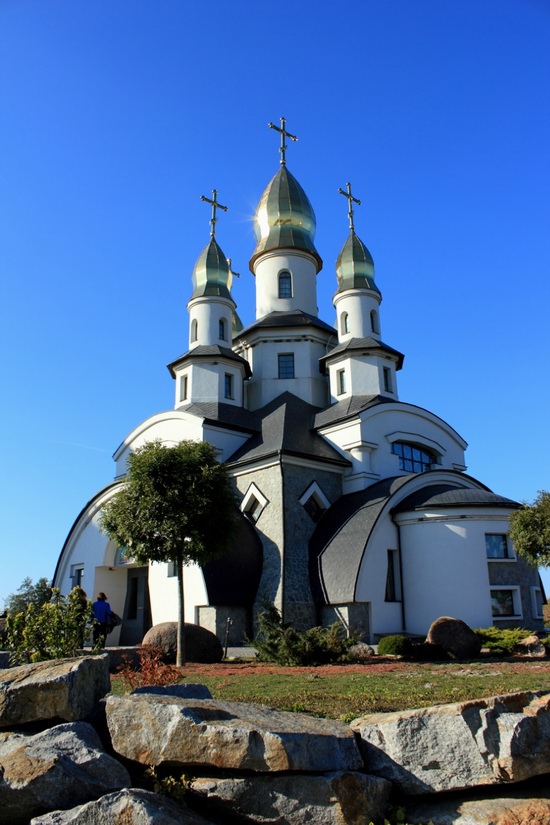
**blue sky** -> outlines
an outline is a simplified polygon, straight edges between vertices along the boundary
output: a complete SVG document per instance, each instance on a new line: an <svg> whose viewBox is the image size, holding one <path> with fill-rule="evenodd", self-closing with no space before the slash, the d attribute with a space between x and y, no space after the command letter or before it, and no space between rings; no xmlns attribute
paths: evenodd
<svg viewBox="0 0 550 825"><path fill-rule="evenodd" d="M199 198L215 188L230 210L219 218L217 240L240 274L233 291L244 324L254 318L254 282L247 265L254 246L251 218L264 187L278 168L278 141L266 125L284 115L299 141L288 149L288 166L308 193L317 214L317 247L325 263L319 278L319 316L333 323L334 262L347 235L346 201L336 193L349 179L363 204L356 212L356 230L373 255L382 296L382 339L406 354L399 380L400 399L427 407L451 423L469 443L467 471L503 495L526 501L550 486L548 345L549 283L550 7L546 0L352 0L336 3L242 0L198 4L176 0L0 0L0 360L3 493L0 500L1 601L27 577L51 576L66 535L83 505L114 476L112 453L130 430L149 415L173 407L173 384L165 365L187 349L187 306L193 264L208 239L210 210Z"/></svg>

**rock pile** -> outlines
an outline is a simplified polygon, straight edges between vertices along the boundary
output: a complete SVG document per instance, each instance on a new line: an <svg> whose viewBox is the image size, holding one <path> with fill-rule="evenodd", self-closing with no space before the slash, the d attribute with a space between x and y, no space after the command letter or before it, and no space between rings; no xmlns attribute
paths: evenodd
<svg viewBox="0 0 550 825"><path fill-rule="evenodd" d="M337 825L365 825L382 823L391 794L407 807L407 822L440 825L506 825L512 822L550 824L550 791L526 789L524 781L539 776L544 788L550 769L550 694L529 692L399 713L373 714L356 720L349 726L300 714L272 711L257 705L215 701L203 685L145 689L128 696L105 696L109 690L107 655L24 666L3 671L0 686L0 823L42 825L124 823L128 825L187 823L191 825L254 823L265 825ZM179 778L187 774L185 804L137 787L147 766L155 766L159 776Z"/></svg>

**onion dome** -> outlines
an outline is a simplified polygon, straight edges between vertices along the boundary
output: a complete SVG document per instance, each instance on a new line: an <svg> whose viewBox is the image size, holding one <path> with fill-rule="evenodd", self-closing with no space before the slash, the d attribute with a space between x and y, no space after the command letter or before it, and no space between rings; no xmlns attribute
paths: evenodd
<svg viewBox="0 0 550 825"><path fill-rule="evenodd" d="M257 244L250 262L251 271L256 259L265 252L277 249L298 249L309 253L316 259L318 272L322 266L322 261L314 245L316 222L314 210L306 194L296 179L285 166L281 166L264 191L257 208L254 221L254 227Z"/></svg>
<svg viewBox="0 0 550 825"><path fill-rule="evenodd" d="M221 296L233 300L230 291L232 283L232 274L226 258L216 240L212 237L197 259L192 275L193 291L192 298L203 296Z"/></svg>
<svg viewBox="0 0 550 825"><path fill-rule="evenodd" d="M343 292L349 289L367 289L380 293L374 279L374 261L368 249L352 230L340 252L336 264L336 270L338 282L338 292Z"/></svg>

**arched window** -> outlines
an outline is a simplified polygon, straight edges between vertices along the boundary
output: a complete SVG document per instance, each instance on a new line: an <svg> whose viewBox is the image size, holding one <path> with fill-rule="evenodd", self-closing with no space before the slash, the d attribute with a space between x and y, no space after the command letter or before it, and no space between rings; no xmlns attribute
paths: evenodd
<svg viewBox="0 0 550 825"><path fill-rule="evenodd" d="M278 287L279 291L279 298L292 298L292 281L291 274L288 270L284 270L279 273Z"/></svg>
<svg viewBox="0 0 550 825"><path fill-rule="evenodd" d="M349 317L347 312L343 312L341 316L341 335L349 333Z"/></svg>
<svg viewBox="0 0 550 825"><path fill-rule="evenodd" d="M379 334L379 325L377 312L375 310L371 310L370 317L371 331L376 334Z"/></svg>
<svg viewBox="0 0 550 825"><path fill-rule="evenodd" d="M399 468L407 472L414 473L423 473L431 470L436 461L436 456L425 448L412 443L402 442L393 442L391 452L399 456Z"/></svg>
<svg viewBox="0 0 550 825"><path fill-rule="evenodd" d="M198 324L197 320L193 320L191 326L191 341L194 341L193 342L198 340Z"/></svg>
<svg viewBox="0 0 550 825"><path fill-rule="evenodd" d="M224 318L220 318L219 321L219 331L218 336L220 340L226 340L226 322Z"/></svg>

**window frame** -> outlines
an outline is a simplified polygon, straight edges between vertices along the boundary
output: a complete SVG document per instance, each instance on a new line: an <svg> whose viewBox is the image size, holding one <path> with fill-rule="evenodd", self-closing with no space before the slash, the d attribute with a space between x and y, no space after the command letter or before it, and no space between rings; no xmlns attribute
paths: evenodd
<svg viewBox="0 0 550 825"><path fill-rule="evenodd" d="M341 335L349 334L350 331L349 326L349 315L345 310L340 317L340 325Z"/></svg>
<svg viewBox="0 0 550 825"><path fill-rule="evenodd" d="M234 375L231 373L224 373L224 399L229 400L234 400Z"/></svg>
<svg viewBox="0 0 550 825"><path fill-rule="evenodd" d="M293 297L293 289L292 274L287 268L278 272L278 299L289 299Z"/></svg>
<svg viewBox="0 0 550 825"><path fill-rule="evenodd" d="M278 370L277 374L279 380L288 380L296 378L295 371L295 360L294 353L286 353L278 353L277 358ZM283 359L291 359L285 363L289 366L285 366ZM283 374L287 372L293 374Z"/></svg>
<svg viewBox="0 0 550 825"><path fill-rule="evenodd" d="M346 381L346 370L343 368L336 371L337 394L339 396L343 395L347 392Z"/></svg>
<svg viewBox="0 0 550 825"><path fill-rule="evenodd" d="M191 322L191 334L190 338L191 342L195 342L198 341L198 322L195 318Z"/></svg>
<svg viewBox="0 0 550 825"><path fill-rule="evenodd" d="M514 554L507 534L505 533L493 533L486 532L484 534L486 557L488 562L495 562L502 563L515 562L516 558ZM490 537L499 537L504 540L506 552L506 556L493 556L489 555L489 550L487 540Z"/></svg>
<svg viewBox="0 0 550 825"><path fill-rule="evenodd" d="M218 322L218 338L223 341L227 341L227 324L225 318L220 318Z"/></svg>
<svg viewBox="0 0 550 825"><path fill-rule="evenodd" d="M402 441L396 440L391 443L391 452L399 458L399 469L405 472L416 473L422 473L429 472L437 463L435 455L427 448L422 445L417 444L413 442ZM430 458L429 463L421 459L415 458L414 453L415 449L420 454ZM411 450L411 455L407 456L399 452L397 448L406 448ZM422 469L414 469L414 464L420 464ZM412 464L411 468L405 467L405 461Z"/></svg>
<svg viewBox="0 0 550 825"><path fill-rule="evenodd" d="M391 367L383 366L383 383L384 391L392 394L394 393L392 377L392 372Z"/></svg>
<svg viewBox="0 0 550 825"><path fill-rule="evenodd" d="M189 378L188 374L180 375L179 384L179 402L183 401L188 400L189 382Z"/></svg>
<svg viewBox="0 0 550 825"><path fill-rule="evenodd" d="M523 614L521 598L521 590L519 585L500 584L490 586L490 594L492 618L493 622L514 620L523 618ZM507 592L511 593L512 601L513 613L504 613L498 614L494 612L493 597L493 592Z"/></svg>

